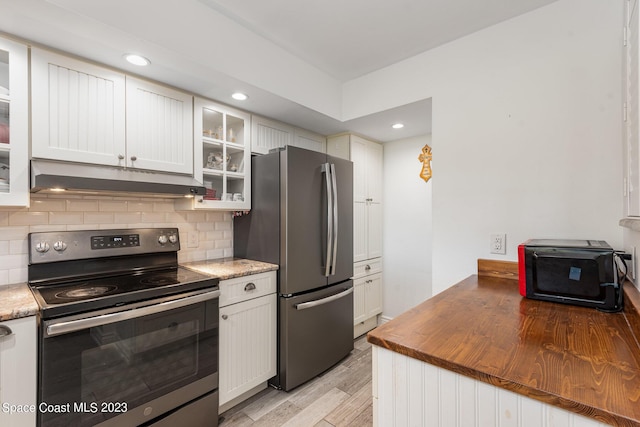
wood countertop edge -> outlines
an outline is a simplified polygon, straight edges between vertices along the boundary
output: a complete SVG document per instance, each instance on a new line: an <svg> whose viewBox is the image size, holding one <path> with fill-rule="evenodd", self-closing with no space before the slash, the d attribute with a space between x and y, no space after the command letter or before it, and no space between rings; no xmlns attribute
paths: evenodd
<svg viewBox="0 0 640 427"><path fill-rule="evenodd" d="M367 334L367 338L370 343L403 355L471 378L537 400L604 423L621 426L640 426L640 419L636 419L563 396L509 379L492 374L414 349L377 334L375 329ZM623 313L632 335L635 339L635 345L640 353L640 292L632 283L626 282L624 286L625 298L625 304ZM495 279L499 279L505 283L512 283L517 280L517 262L488 260L478 260L478 277L485 277ZM414 311L410 308L407 314Z"/></svg>
<svg viewBox="0 0 640 427"><path fill-rule="evenodd" d="M601 422L618 426L640 427L640 420L634 420L619 414L613 413L604 409L595 407L517 382L484 372L424 353L414 351L407 347L396 344L390 345L379 337L368 335L368 341L372 344L403 355L458 374L498 387L502 388L527 397L594 419Z"/></svg>

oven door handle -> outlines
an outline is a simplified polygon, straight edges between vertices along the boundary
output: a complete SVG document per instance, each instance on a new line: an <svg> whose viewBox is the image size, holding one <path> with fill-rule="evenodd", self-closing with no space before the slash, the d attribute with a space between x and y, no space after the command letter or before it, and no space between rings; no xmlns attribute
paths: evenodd
<svg viewBox="0 0 640 427"><path fill-rule="evenodd" d="M217 298L220 296L220 290L203 293L179 299L173 300L129 310L92 317L48 325L46 329L47 336L54 336L117 322L136 318L165 311L176 308L179 308Z"/></svg>

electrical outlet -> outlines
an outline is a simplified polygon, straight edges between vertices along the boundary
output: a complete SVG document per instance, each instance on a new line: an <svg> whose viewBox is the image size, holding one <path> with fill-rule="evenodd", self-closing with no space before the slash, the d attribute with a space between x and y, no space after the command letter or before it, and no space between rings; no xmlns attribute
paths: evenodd
<svg viewBox="0 0 640 427"><path fill-rule="evenodd" d="M506 234L492 234L490 237L490 253L497 254L506 254Z"/></svg>
<svg viewBox="0 0 640 427"><path fill-rule="evenodd" d="M187 247L192 248L197 248L199 245L199 240L198 231L189 231L188 234L188 238Z"/></svg>

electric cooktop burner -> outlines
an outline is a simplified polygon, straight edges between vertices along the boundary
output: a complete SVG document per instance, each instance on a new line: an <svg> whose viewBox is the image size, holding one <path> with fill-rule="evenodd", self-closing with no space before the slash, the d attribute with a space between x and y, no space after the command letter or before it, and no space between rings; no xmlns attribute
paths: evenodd
<svg viewBox="0 0 640 427"><path fill-rule="evenodd" d="M217 286L217 280L197 272L179 266L164 270L99 278L90 280L86 279L58 284L35 285L31 286L45 316L52 317L59 315L98 309L138 301L155 298Z"/></svg>
<svg viewBox="0 0 640 427"><path fill-rule="evenodd" d="M96 297L117 289L117 286L90 286L83 288L73 289L57 293L55 297L59 299L69 299L74 300L79 298L83 298Z"/></svg>

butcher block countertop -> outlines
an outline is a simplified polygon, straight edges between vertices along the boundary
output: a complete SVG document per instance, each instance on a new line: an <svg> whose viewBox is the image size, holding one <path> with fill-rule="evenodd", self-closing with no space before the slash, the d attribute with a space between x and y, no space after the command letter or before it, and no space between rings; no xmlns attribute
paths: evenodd
<svg viewBox="0 0 640 427"><path fill-rule="evenodd" d="M279 267L278 265L264 262L238 258L223 258L211 260L190 262L181 264L181 265L199 272L217 277L221 280L225 280L233 278L277 270Z"/></svg>
<svg viewBox="0 0 640 427"><path fill-rule="evenodd" d="M478 260L479 272L368 333L368 342L407 356L529 397L613 425L640 426L640 315L640 294L632 284L625 284L625 309L619 313L603 313L594 309L526 299L520 296L517 279L517 263Z"/></svg>

